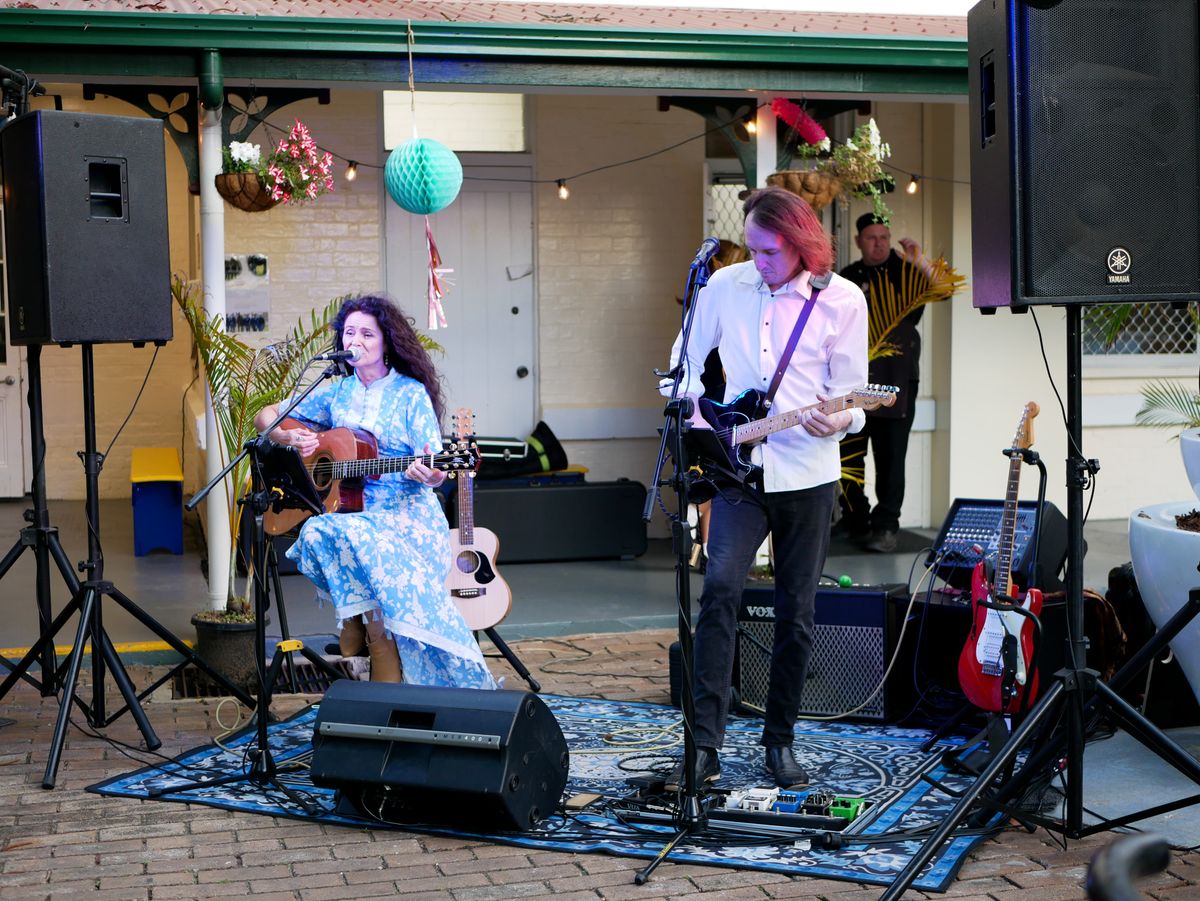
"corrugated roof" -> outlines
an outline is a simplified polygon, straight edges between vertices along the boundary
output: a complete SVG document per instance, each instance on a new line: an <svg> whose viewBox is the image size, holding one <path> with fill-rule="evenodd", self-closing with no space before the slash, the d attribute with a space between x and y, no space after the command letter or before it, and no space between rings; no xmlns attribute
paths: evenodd
<svg viewBox="0 0 1200 901"><path fill-rule="evenodd" d="M239 0L154 0L150 2L129 2L125 0L0 0L0 7L14 9L148 13L223 14L271 17L296 17L356 20L411 20L415 22L439 22L627 28L645 30L756 32L966 39L966 17L771 11L746 9L704 9L677 7L616 6L546 3L397 0Z"/></svg>

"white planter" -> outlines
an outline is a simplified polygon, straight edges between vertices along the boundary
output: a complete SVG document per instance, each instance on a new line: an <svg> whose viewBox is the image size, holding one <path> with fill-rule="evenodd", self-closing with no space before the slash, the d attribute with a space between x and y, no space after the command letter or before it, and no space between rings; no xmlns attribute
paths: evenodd
<svg viewBox="0 0 1200 901"><path fill-rule="evenodd" d="M1182 501L1139 508L1131 514L1129 525L1129 542L1134 573L1145 608L1157 628L1161 629L1187 600L1190 590L1200 586L1200 533L1177 529L1175 516L1190 512L1200 506L1196 501ZM1195 696L1200 700L1200 617L1196 617L1170 644ZM1194 474L1185 452L1190 477L1200 484L1200 460ZM1191 443L1200 453L1200 433Z"/></svg>
<svg viewBox="0 0 1200 901"><path fill-rule="evenodd" d="M1179 437L1182 456L1189 482L1196 497L1200 499L1200 429L1189 429L1182 432Z"/></svg>

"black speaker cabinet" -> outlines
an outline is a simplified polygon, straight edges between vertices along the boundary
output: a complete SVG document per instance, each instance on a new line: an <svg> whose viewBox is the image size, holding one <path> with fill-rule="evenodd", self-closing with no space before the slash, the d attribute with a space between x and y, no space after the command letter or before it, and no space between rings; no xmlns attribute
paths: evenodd
<svg viewBox="0 0 1200 901"><path fill-rule="evenodd" d="M12 344L164 342L173 337L163 127L159 120L58 111L37 111L18 118L0 130L0 162L3 168L6 255L10 309L10 337Z"/></svg>
<svg viewBox="0 0 1200 901"><path fill-rule="evenodd" d="M330 687L322 700L314 729L311 774L314 784L338 789L338 812L399 822L443 824L479 829L527 830L557 809L568 777L568 746L552 713L538 696L530 692L477 690L339 680Z"/></svg>
<svg viewBox="0 0 1200 901"><path fill-rule="evenodd" d="M1200 292L1200 156L1197 139L1200 90L1197 0L1067 0L1033 3L1022 0L982 0L968 14L968 36L974 305L983 308L1045 304L1195 300Z"/></svg>
<svg viewBox="0 0 1200 901"><path fill-rule="evenodd" d="M843 713L863 705L852 717L881 722L892 717L894 704L888 685L867 700L884 678L890 656L895 647L900 609L888 599L907 595L904 584L819 589L816 596L814 644L801 701L800 716L825 716ZM733 683L742 708L760 713L765 711L774 628L774 588L746 588L738 614L736 656Z"/></svg>

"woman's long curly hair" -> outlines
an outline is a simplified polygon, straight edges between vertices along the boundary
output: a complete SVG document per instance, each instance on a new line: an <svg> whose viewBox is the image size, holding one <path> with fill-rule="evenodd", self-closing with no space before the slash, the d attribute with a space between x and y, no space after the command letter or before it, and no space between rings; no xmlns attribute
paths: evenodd
<svg viewBox="0 0 1200 901"><path fill-rule="evenodd" d="M431 400L437 420L441 423L444 410L444 399L440 379L426 349L420 343L413 321L402 312L389 297L381 295L359 295L345 299L331 324L334 335L335 350L343 350L342 334L346 319L351 313L362 312L375 318L382 332L386 349L385 362L400 374L412 377L423 384Z"/></svg>

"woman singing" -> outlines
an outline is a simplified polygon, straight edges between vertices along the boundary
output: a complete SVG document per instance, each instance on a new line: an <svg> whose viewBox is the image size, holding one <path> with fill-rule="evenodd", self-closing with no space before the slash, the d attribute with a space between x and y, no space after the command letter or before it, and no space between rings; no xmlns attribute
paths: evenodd
<svg viewBox="0 0 1200 901"><path fill-rule="evenodd" d="M496 688L476 641L444 586L451 563L448 523L432 490L444 481L446 474L416 461L403 472L365 479L363 512L308 517L288 555L317 587L320 598L330 597L343 628L340 643L343 654L352 655L366 647L371 659L371 680L472 688ZM307 426L274 429L271 440L295 447L307 458L318 449L317 431L342 426L368 431L377 438L380 457L427 454L442 447L440 424L443 401L436 371L410 322L387 297L368 295L346 299L332 324L337 349L357 350L350 376L322 384L290 414ZM257 428L265 428L278 414L278 407L268 407L256 417Z"/></svg>

